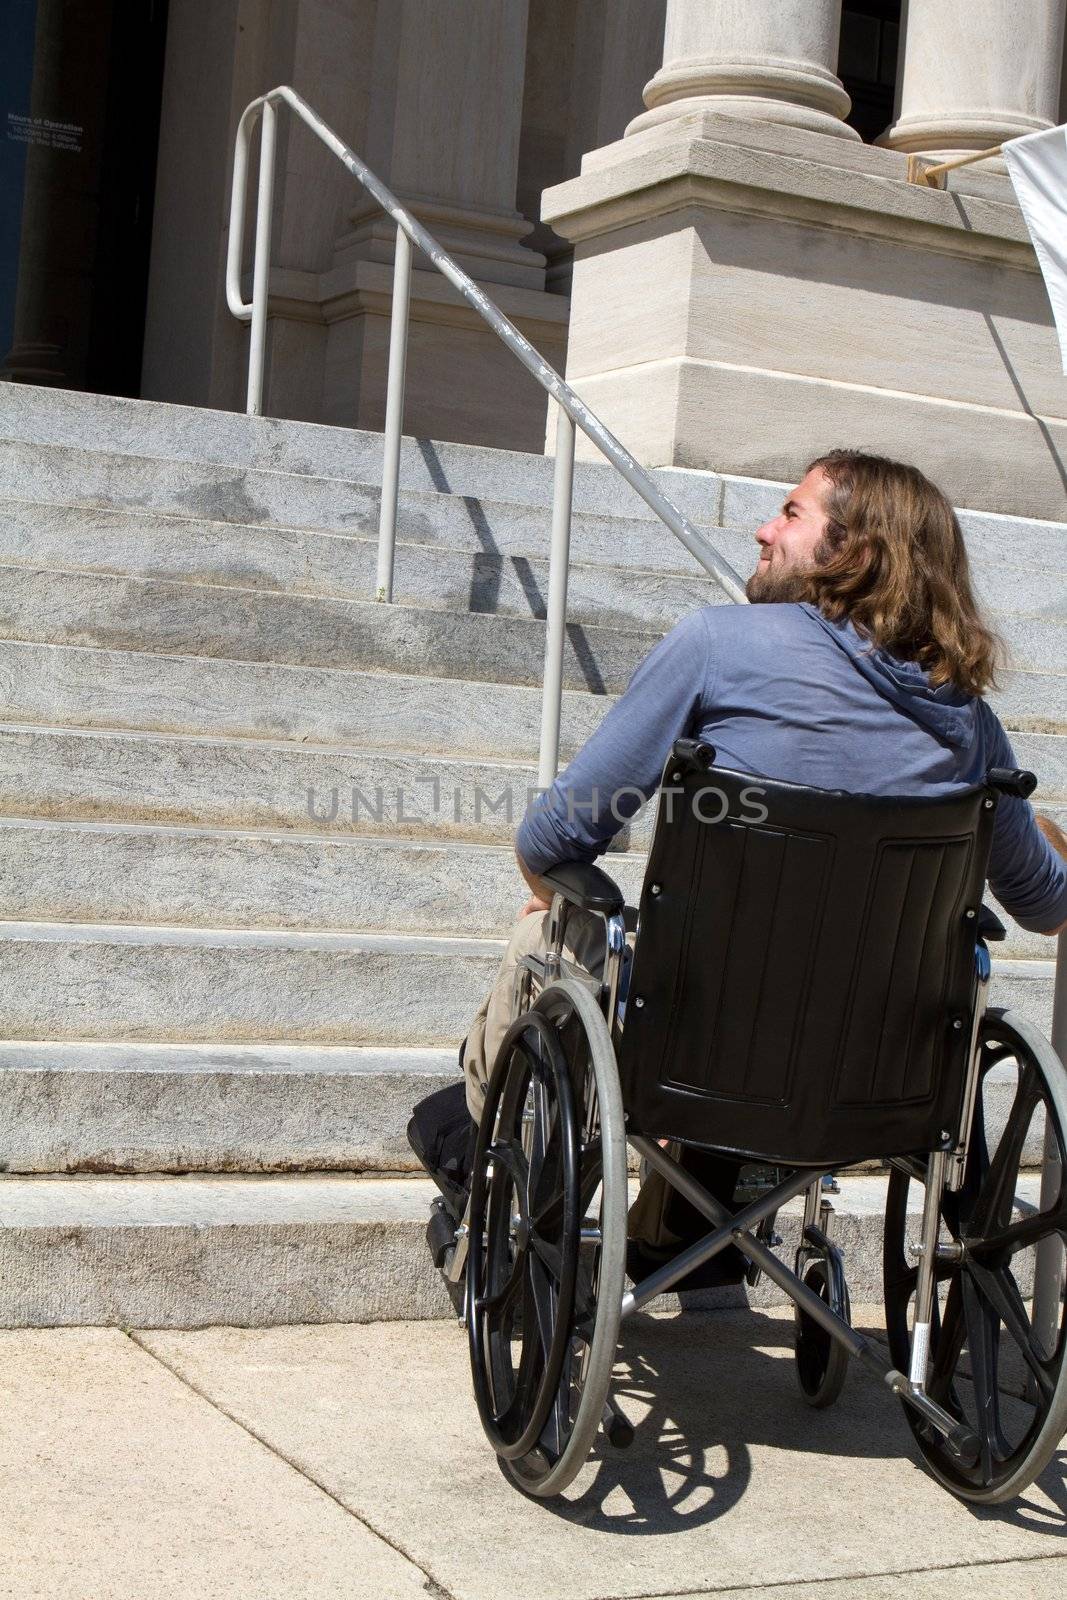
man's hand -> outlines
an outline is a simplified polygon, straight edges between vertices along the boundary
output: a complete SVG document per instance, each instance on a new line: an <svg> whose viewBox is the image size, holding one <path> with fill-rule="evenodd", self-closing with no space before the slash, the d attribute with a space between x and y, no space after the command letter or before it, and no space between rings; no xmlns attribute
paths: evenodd
<svg viewBox="0 0 1067 1600"><path fill-rule="evenodd" d="M1041 813L1035 813L1035 819L1040 831L1061 857L1067 860L1067 835L1054 819Z"/></svg>
<svg viewBox="0 0 1067 1600"><path fill-rule="evenodd" d="M1054 819L1041 813L1035 813L1035 819L1040 830L1046 839L1064 860L1067 860L1067 835ZM1056 936L1067 931L1067 921L1055 929L1049 931L1049 936Z"/></svg>
<svg viewBox="0 0 1067 1600"><path fill-rule="evenodd" d="M531 893L531 897L520 913L520 917L539 912L544 912L550 910L553 893L552 889L528 869L516 850L516 861L520 872Z"/></svg>

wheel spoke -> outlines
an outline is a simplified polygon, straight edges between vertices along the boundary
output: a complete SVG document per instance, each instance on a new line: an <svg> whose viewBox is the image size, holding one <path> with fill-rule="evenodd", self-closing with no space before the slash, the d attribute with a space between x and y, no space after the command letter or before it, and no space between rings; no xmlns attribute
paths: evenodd
<svg viewBox="0 0 1067 1600"><path fill-rule="evenodd" d="M518 1249L507 1281L501 1289L492 1294L479 1297L476 1301L477 1308L485 1312L506 1311L523 1282L525 1250Z"/></svg>
<svg viewBox="0 0 1067 1600"><path fill-rule="evenodd" d="M583 1170L580 1191L580 1212L584 1216L602 1179L599 1138L588 1147L591 1155L587 1166L585 1152L583 1152ZM558 1193L535 1215L531 1216L531 1227L540 1235L550 1235L558 1231L562 1223L564 1199L562 1193Z"/></svg>
<svg viewBox="0 0 1067 1600"><path fill-rule="evenodd" d="M1003 1269L989 1271L975 1262L971 1264L971 1273L979 1293L997 1315L1022 1355L1044 1399L1049 1401L1055 1387L1046 1362L1041 1354L1028 1319L1022 1298L1012 1275Z"/></svg>
<svg viewBox="0 0 1067 1600"><path fill-rule="evenodd" d="M1004 1258L1030 1247L1057 1233L1067 1241L1067 1205L1057 1210L1024 1217L1002 1229L972 1242L970 1246L972 1255L979 1259L996 1256Z"/></svg>
<svg viewBox="0 0 1067 1600"><path fill-rule="evenodd" d="M975 1203L967 1224L969 1233L982 1237L1008 1226L1013 1208L1022 1151L1034 1111L1041 1098L1038 1077L1031 1064L1020 1060L1018 1081L1014 1098L1001 1139L980 1185Z"/></svg>
<svg viewBox="0 0 1067 1600"><path fill-rule="evenodd" d="M996 1462L1004 1461L1011 1452L1001 1427L999 1389L997 1383L999 1321L991 1306L981 1298L971 1277L964 1273L962 1280L962 1294L978 1433L981 1443L981 1469L984 1481L992 1481Z"/></svg>

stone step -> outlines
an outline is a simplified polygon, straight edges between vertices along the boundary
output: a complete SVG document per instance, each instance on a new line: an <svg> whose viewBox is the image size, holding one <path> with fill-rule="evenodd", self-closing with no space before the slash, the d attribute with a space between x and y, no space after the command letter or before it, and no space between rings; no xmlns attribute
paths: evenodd
<svg viewBox="0 0 1067 1600"><path fill-rule="evenodd" d="M0 392L0 439L105 454L339 479L371 486L381 485L382 433L273 418L19 384ZM549 507L552 503L554 460L544 455L404 437L401 447L400 482L412 490ZM574 471L575 509L653 521L655 515L615 469L606 463L576 461ZM653 470L652 477L687 516L716 522L725 480L713 472L665 468Z"/></svg>
<svg viewBox="0 0 1067 1600"><path fill-rule="evenodd" d="M0 640L0 720L23 723L309 741L313 744L404 748L453 756L474 755L536 763L541 713L541 688L340 669ZM592 733L612 703L611 698L567 689L562 696L561 739L565 759Z"/></svg>
<svg viewBox="0 0 1067 1600"><path fill-rule="evenodd" d="M395 1048L259 1043L222 1044L4 1041L0 1050L0 1170L27 1173L96 1172L421 1171L404 1135L414 1102L459 1077L455 1048Z"/></svg>
<svg viewBox="0 0 1067 1600"><path fill-rule="evenodd" d="M4 882L6 915L14 919L103 923L145 923L192 927L336 929L507 937L526 893L510 845L477 845L469 843L142 825L31 820L0 818L0 881ZM632 905L639 899L647 857L636 850L611 852L604 864ZM998 947L997 956L1044 959L1052 954L1048 938L1021 929L989 898L1008 926L1008 939ZM1067 824L1067 806L1050 809L1061 825Z"/></svg>
<svg viewBox="0 0 1067 1600"><path fill-rule="evenodd" d="M0 1048L0 1171L23 1173L348 1171L377 1173L421 1172L404 1132L413 1106L422 1097L459 1079L456 1049L363 1047L282 1043L156 1043L2 1040ZM994 1067L983 1098L987 1136L995 1144L1015 1095L1015 1068ZM1027 1166L1041 1166L1044 1123L1035 1118L1022 1156Z"/></svg>
<svg viewBox="0 0 1067 1600"><path fill-rule="evenodd" d="M496 972L504 942L474 938L410 936L328 930L297 931L0 921L0 1037L37 1040L272 1041L357 1044L458 1045Z"/></svg>
<svg viewBox="0 0 1067 1600"><path fill-rule="evenodd" d="M534 686L543 682L545 624L535 619L381 604L372 601L68 572L0 565L0 638L347 669L351 668ZM564 687L597 693L621 692L633 670L661 635L655 632L570 625L564 647ZM1031 620L1030 629L1046 630L1056 625Z"/></svg>
<svg viewBox="0 0 1067 1600"><path fill-rule="evenodd" d="M87 512L127 514L135 518L182 518L191 525L224 524L286 532L292 537L303 531L378 539L380 500L377 486L338 477L231 467L203 461L176 461L0 440L0 506L20 501L39 507L78 507ZM501 490L497 497L464 495L435 489L403 488L399 494L397 536L410 543L479 553L548 556L551 520L550 503L529 505ZM611 565L698 572L700 568L673 533L653 515L616 515L609 504L575 509L570 556L578 562L604 561ZM754 524L734 537L751 568ZM714 503L702 507L698 522L709 531L718 525ZM18 541L18 523L8 537Z"/></svg>
<svg viewBox="0 0 1067 1600"><path fill-rule="evenodd" d="M510 846L268 833L198 828L0 819L0 873L7 916L24 921L34 920L308 929L371 929L390 932L506 936L527 894ZM615 852L610 859L611 872L631 899L639 895L646 856Z"/></svg>
<svg viewBox="0 0 1067 1600"><path fill-rule="evenodd" d="M418 837L464 838L477 842L508 844L536 786L536 769L516 763L448 758L411 751L316 746L310 743L0 725L0 815L70 820L131 821Z"/></svg>
<svg viewBox="0 0 1067 1600"><path fill-rule="evenodd" d="M373 486L380 485L383 435L376 432L20 384L0 387L0 439L108 454L325 477ZM406 437L402 440L400 482L408 490L548 508L551 504L554 461L548 456ZM780 481L684 469L654 469L652 478L694 521L751 531L778 510L786 485ZM1067 523L963 509L958 512L973 555L1063 573L1067 560L1050 557L1050 545L1067 538ZM619 473L607 463L577 461L574 472L574 506L580 512L656 521L655 516ZM15 497L27 498L27 487L21 481Z"/></svg>
<svg viewBox="0 0 1067 1600"><path fill-rule="evenodd" d="M0 499L0 562L29 566L372 599L376 588L377 538L308 529L203 521L185 517ZM457 522L455 503L446 499L429 507L435 542L397 542L394 595L398 602L443 609L544 617L548 585L548 519L507 502L466 502ZM635 531L625 519L599 518L594 529L587 514L575 515L571 546L588 558L571 560L567 615L574 621L668 629L681 615L701 605L729 603L719 585L703 573L677 540L649 545L646 529ZM1017 615L1063 620L1067 614L1067 574L1031 566L977 559L973 569L979 596L1011 639ZM707 530L720 552L745 577L752 571L756 549L752 533L716 527Z"/></svg>
<svg viewBox="0 0 1067 1600"><path fill-rule="evenodd" d="M534 687L542 682L546 625L534 619L255 590L0 566L0 639L343 669L356 669ZM1009 726L1052 732L1067 724L1066 625L1044 619L1025 617L1013 631L1013 658L1018 668L1004 673L1000 691L990 700ZM661 633L572 624L568 627L563 666L564 687L596 694L619 692Z"/></svg>
<svg viewBox="0 0 1067 1600"><path fill-rule="evenodd" d="M503 940L323 930L245 929L0 920L0 1037L12 1039L283 1041L360 1044L451 1045L462 1038L495 973L503 948ZM1048 960L995 960L991 1003L1020 1010L1047 1034L1050 1030L1055 966L1052 946Z"/></svg>
<svg viewBox="0 0 1067 1600"><path fill-rule="evenodd" d="M0 640L0 719L8 722L278 739L300 738L319 744L366 745L535 762L537 754L542 692L534 687L338 669ZM1041 775L1043 796L1067 795L1067 740L1062 733L1014 733L1017 756ZM577 690L563 692L561 749L566 760L599 724L612 699ZM993 703L1011 728L1034 704L1027 675L1019 675Z"/></svg>
<svg viewBox="0 0 1067 1600"><path fill-rule="evenodd" d="M314 1176L124 1176L0 1177L0 1325L7 1327L98 1325L159 1328L234 1326L441 1318L455 1315L423 1240L434 1186L426 1179L369 1179L327 1174ZM847 1175L835 1200L837 1241L841 1244L853 1303L880 1304L885 1178ZM781 1258L791 1263L801 1224L801 1203L795 1200L780 1214ZM765 1279L747 1298L757 1306L782 1303L783 1293ZM720 1303L744 1303L744 1289L707 1292Z"/></svg>

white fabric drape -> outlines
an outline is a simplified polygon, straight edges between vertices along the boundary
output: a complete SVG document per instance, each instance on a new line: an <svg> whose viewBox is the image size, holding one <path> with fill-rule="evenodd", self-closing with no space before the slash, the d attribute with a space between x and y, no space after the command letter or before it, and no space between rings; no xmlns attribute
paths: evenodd
<svg viewBox="0 0 1067 1600"><path fill-rule="evenodd" d="M1050 300L1059 337L1064 371L1067 375L1067 125L1005 141L1001 150L1032 240Z"/></svg>

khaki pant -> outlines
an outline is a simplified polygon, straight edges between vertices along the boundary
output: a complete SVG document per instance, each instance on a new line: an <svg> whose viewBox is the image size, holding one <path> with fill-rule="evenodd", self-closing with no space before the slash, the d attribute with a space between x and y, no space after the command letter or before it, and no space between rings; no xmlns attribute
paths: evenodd
<svg viewBox="0 0 1067 1600"><path fill-rule="evenodd" d="M479 1009L466 1037L463 1060L468 1108L475 1121L480 1120L489 1078L504 1035L511 1024L516 970L524 955L546 956L548 913L533 913L520 918L512 932L493 986ZM655 1245L671 1244L676 1237L663 1228L662 1211L671 1189L658 1173L650 1172L642 1183L640 1193L630 1210L628 1236ZM564 948L567 957L597 978L602 974L605 951L605 923L600 916L573 910L567 921Z"/></svg>

